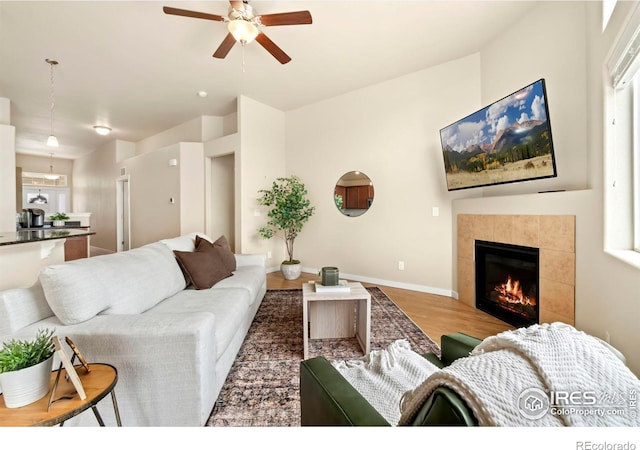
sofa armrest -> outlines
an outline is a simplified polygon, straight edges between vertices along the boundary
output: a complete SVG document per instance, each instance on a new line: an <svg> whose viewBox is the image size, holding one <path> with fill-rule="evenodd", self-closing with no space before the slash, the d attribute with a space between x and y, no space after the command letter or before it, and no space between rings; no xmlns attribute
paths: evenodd
<svg viewBox="0 0 640 450"><path fill-rule="evenodd" d="M332 365L322 356L311 358L300 363L300 392L301 426L315 426L328 425L332 426L345 425L374 426L386 426L390 425L365 399L356 389L352 387Z"/></svg>
<svg viewBox="0 0 640 450"><path fill-rule="evenodd" d="M118 381L115 389L123 426L204 426L215 401L216 370L215 317L212 313L190 313L168 314L148 312L140 315L98 315L88 322L57 329L58 336L68 336L74 341L89 363L109 363L118 369ZM111 406L100 407L105 422L109 425L115 424ZM87 423L92 423L96 420L91 415L84 419Z"/></svg>
<svg viewBox="0 0 640 450"><path fill-rule="evenodd" d="M236 265L241 267L242 266L247 266L254 265L266 267L266 255L262 254L235 254L236 261Z"/></svg>
<svg viewBox="0 0 640 450"><path fill-rule="evenodd" d="M426 401L410 425L417 426L477 426L478 423L475 417L467 405L455 392L444 386L441 386L436 388Z"/></svg>
<svg viewBox="0 0 640 450"><path fill-rule="evenodd" d="M463 333L452 333L441 336L441 358L442 362L445 366L450 364L457 359L463 357L467 357L474 348L482 342L482 340Z"/></svg>

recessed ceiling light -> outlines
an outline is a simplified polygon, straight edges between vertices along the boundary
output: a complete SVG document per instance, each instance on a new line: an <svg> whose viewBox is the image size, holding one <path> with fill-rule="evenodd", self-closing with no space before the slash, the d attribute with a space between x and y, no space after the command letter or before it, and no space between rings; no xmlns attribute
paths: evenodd
<svg viewBox="0 0 640 450"><path fill-rule="evenodd" d="M102 136L105 136L109 134L112 130L111 128L105 126L101 126L97 125L93 127L96 132L97 133Z"/></svg>
<svg viewBox="0 0 640 450"><path fill-rule="evenodd" d="M206 98L208 95L209 94L205 91L201 91L203 90L197 92L198 97L202 98Z"/></svg>

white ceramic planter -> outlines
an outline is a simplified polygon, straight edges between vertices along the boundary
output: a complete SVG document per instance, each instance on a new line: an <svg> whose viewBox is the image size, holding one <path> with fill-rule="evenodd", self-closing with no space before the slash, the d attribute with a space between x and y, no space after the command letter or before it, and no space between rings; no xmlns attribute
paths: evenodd
<svg viewBox="0 0 640 450"><path fill-rule="evenodd" d="M282 263L280 267L284 278L288 280L294 280L300 277L302 269L302 263L294 264L286 264Z"/></svg>
<svg viewBox="0 0 640 450"><path fill-rule="evenodd" d="M5 404L7 408L15 408L27 405L40 399L48 393L53 360L53 356L48 359L36 365L16 371L0 373L0 386L4 399Z"/></svg>
<svg viewBox="0 0 640 450"><path fill-rule="evenodd" d="M65 226L65 221L63 220L54 220L53 222L53 226L56 227L61 227Z"/></svg>

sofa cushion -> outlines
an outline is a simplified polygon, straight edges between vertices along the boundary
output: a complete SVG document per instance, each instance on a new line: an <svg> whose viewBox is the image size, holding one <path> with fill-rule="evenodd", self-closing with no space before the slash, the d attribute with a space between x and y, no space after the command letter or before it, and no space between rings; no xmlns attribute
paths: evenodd
<svg viewBox="0 0 640 450"><path fill-rule="evenodd" d="M145 315L162 314L162 315L173 314L177 315L185 313L202 312L214 313L215 318L216 360L220 357L226 350L234 336L247 316L250 303L249 294L247 290L228 289L220 290L213 288L202 290L184 290L160 303L145 313Z"/></svg>
<svg viewBox="0 0 640 450"><path fill-rule="evenodd" d="M136 314L145 311L164 299L185 288L185 280L173 253L166 245L158 242L124 252L71 261L46 267L40 272L39 279L42 285L46 299L51 309L63 324L69 325L85 321L99 314Z"/></svg>
<svg viewBox="0 0 640 450"><path fill-rule="evenodd" d="M233 277L227 278L217 283L212 289L246 289L249 293L251 302L255 301L258 297L260 290L266 281L266 274L265 267L261 266L252 266L246 266L238 267L234 273Z"/></svg>
<svg viewBox="0 0 640 450"><path fill-rule="evenodd" d="M9 335L27 326L53 315L53 313L46 300L41 284L37 282L29 288L19 288L0 291L0 335Z"/></svg>
<svg viewBox="0 0 640 450"><path fill-rule="evenodd" d="M232 272L227 269L221 256L222 250L216 247L209 248L209 243L205 240L201 240L194 252L178 251L173 251L176 257L185 274L196 289L207 289L211 287L221 280L232 275Z"/></svg>
<svg viewBox="0 0 640 450"><path fill-rule="evenodd" d="M200 236L195 236L195 246L199 247L200 243L204 243L205 247L202 249L219 249L219 253L222 258L226 268L230 272L236 271L236 261L235 256L231 250L230 246L225 236L221 236L214 242Z"/></svg>

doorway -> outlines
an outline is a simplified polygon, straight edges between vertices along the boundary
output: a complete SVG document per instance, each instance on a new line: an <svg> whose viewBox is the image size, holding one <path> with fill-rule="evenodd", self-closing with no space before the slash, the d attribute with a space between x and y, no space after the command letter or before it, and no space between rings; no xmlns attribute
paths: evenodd
<svg viewBox="0 0 640 450"><path fill-rule="evenodd" d="M207 175L206 186L208 197L206 208L206 223L207 233L213 240L222 235L227 238L232 250L235 251L235 154L230 154L207 158L209 162L208 166Z"/></svg>
<svg viewBox="0 0 640 450"><path fill-rule="evenodd" d="M130 194L129 185L130 179L128 174L117 178L116 194L117 214L117 252L125 251L130 249Z"/></svg>

